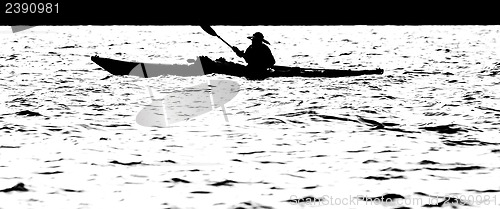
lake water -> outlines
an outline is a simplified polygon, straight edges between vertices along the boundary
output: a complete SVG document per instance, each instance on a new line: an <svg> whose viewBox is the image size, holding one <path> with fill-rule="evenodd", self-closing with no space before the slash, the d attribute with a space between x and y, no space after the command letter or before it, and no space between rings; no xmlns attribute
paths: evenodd
<svg viewBox="0 0 500 209"><path fill-rule="evenodd" d="M123 60L151 63L182 64L200 55L243 63L223 42L194 26L74 26L58 27L42 26L12 34L9 27L3 26L0 30L0 122L0 191L23 183L28 192L0 192L0 208L238 208L305 208L322 206L326 208L422 208L427 203L442 208L457 207L494 208L500 206L500 139L500 95L498 86L500 82L499 49L500 26L214 26L215 31L229 43L244 49L251 43L246 37L259 30L269 42L278 65L359 70L384 68L385 74L342 78L273 78L260 81L249 81L243 78L218 75L191 77L166 76L146 79L130 76L112 76L90 60L91 55ZM211 79L225 79L237 82L241 86L238 95L225 105L228 123L219 109L166 128L142 127L135 122L136 114L151 101L148 86L155 97L160 99L166 92L207 82ZM403 196L405 201L379 203L373 197L391 197L401 200L398 195ZM302 197L313 197L322 201L296 203ZM471 206L467 206L445 196L468 200Z"/></svg>

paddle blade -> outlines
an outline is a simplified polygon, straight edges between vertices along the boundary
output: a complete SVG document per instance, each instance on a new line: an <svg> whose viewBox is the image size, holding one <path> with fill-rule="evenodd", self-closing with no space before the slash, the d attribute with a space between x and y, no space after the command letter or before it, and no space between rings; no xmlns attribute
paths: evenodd
<svg viewBox="0 0 500 209"><path fill-rule="evenodd" d="M210 25L201 25L201 27L204 31L213 36L217 36L217 34Z"/></svg>
<svg viewBox="0 0 500 209"><path fill-rule="evenodd" d="M162 128L167 127L165 120L165 116L163 112L163 105L161 100L154 100L151 104L147 105L140 111L136 117L136 121L139 125L149 127L158 127Z"/></svg>

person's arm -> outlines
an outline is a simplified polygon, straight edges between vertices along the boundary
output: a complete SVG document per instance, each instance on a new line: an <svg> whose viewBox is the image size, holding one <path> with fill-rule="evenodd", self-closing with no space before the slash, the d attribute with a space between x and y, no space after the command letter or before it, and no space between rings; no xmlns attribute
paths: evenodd
<svg viewBox="0 0 500 209"><path fill-rule="evenodd" d="M273 66L274 66L276 62L274 56L273 57L272 53L270 53L270 65Z"/></svg>
<svg viewBox="0 0 500 209"><path fill-rule="evenodd" d="M244 52L243 52L236 47L233 46L232 48L233 50L237 55L237 56L242 57L244 57Z"/></svg>
<svg viewBox="0 0 500 209"><path fill-rule="evenodd" d="M245 60L247 64L254 63L255 59L255 54L254 50L250 45L243 54L243 56L242 56Z"/></svg>
<svg viewBox="0 0 500 209"><path fill-rule="evenodd" d="M267 64L271 67L272 65L273 67L276 62L274 56L273 56L271 51L268 47L267 50L267 59L268 63Z"/></svg>

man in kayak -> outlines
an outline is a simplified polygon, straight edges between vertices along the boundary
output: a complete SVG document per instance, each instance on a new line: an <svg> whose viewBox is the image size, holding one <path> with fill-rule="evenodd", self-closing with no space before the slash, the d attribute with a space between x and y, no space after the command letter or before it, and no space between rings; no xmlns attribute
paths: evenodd
<svg viewBox="0 0 500 209"><path fill-rule="evenodd" d="M269 48L266 44L270 44L266 39L265 41L263 34L259 32L257 32L252 35L253 36L247 37L252 40L252 44L249 46L245 52L240 51L237 47L233 47L233 51L240 57L243 57L248 64L248 67L252 74L257 76L262 75L262 76L267 73L267 69L271 67L275 64L275 60Z"/></svg>

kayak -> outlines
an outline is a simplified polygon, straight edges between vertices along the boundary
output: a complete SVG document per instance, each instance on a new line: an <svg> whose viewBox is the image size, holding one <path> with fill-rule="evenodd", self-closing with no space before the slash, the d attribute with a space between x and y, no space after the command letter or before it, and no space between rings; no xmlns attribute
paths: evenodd
<svg viewBox="0 0 500 209"><path fill-rule="evenodd" d="M114 75L132 75L146 78L164 75L189 76L198 76L210 74L222 74L226 75L250 78L288 77L342 77L368 75L383 74L384 70L379 68L372 70L347 70L325 69L303 68L299 67L273 66L267 71L258 76L248 70L246 66L236 63L230 62L220 58L214 61L205 56L200 56L195 60L190 63L185 65L177 64L158 64L131 62L93 56L92 55L91 60L105 70Z"/></svg>

